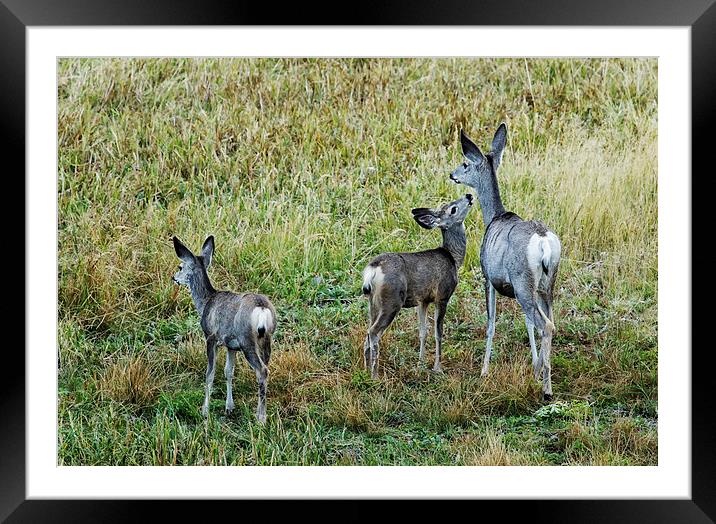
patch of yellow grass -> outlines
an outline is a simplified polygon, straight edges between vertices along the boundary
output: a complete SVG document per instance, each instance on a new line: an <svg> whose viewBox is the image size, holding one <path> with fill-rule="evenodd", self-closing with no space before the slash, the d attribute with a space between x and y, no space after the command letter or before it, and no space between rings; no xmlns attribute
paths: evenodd
<svg viewBox="0 0 716 524"><path fill-rule="evenodd" d="M108 365L105 369L99 381L98 388L102 395L117 402L138 407L146 407L151 406L161 390L164 380L160 371L146 357L139 355L122 358Z"/></svg>
<svg viewBox="0 0 716 524"><path fill-rule="evenodd" d="M478 436L476 435L469 435L457 442L454 446L457 454L456 458L459 463L472 466L505 466L524 465L529 463L529 458L525 455L510 449L505 445L503 437L496 429L488 427L483 435Z"/></svg>
<svg viewBox="0 0 716 524"><path fill-rule="evenodd" d="M370 430L374 426L358 393L342 386L334 390L331 404L326 415L327 420L337 426L343 426L352 430L363 431Z"/></svg>
<svg viewBox="0 0 716 524"><path fill-rule="evenodd" d="M289 386L308 378L313 374L320 373L324 367L319 360L310 350L305 342L292 344L290 348L283 348L277 349L275 344L274 344L269 365L270 374L272 382L284 383Z"/></svg>
<svg viewBox="0 0 716 524"><path fill-rule="evenodd" d="M656 464L658 457L658 441L656 431L639 427L634 419L627 417L618 417L611 425L605 438L601 437L593 426L579 422L573 422L561 433L568 464L593 465Z"/></svg>
<svg viewBox="0 0 716 524"><path fill-rule="evenodd" d="M506 362L493 362L490 366L488 374L481 379L479 390L476 396L476 400L485 411L497 410L502 411L506 409L521 411L533 410L539 405L542 388L541 382L535 380L530 362L526 357L518 357Z"/></svg>
<svg viewBox="0 0 716 524"><path fill-rule="evenodd" d="M173 357L179 368L187 371L199 377L204 377L208 363L206 349L206 341L202 334L195 333L187 333L180 342L175 350ZM219 362L218 355L217 356L217 362Z"/></svg>
<svg viewBox="0 0 716 524"><path fill-rule="evenodd" d="M651 457L656 464L658 452L658 441L656 431L650 431L639 428L633 419L626 417L620 417L615 420L610 431L610 440L611 448L616 452L622 454L627 454L637 457Z"/></svg>

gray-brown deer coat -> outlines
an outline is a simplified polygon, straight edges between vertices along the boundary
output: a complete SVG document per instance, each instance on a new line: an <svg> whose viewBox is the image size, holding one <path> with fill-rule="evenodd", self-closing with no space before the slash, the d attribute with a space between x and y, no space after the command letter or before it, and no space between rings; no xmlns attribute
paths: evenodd
<svg viewBox="0 0 716 524"><path fill-rule="evenodd" d="M523 310L531 348L533 369L536 380L542 375L544 399L552 399L551 374L551 346L554 329L552 306L554 286L560 262L561 244L556 234L539 221L525 221L516 214L506 211L501 200L497 179L497 173L506 143L507 127L503 122L496 131L492 144L492 151L484 155L474 143L461 131L461 142L465 161L449 175L452 181L470 186L476 190L486 228L480 251L480 262L485 281L488 323L486 346L482 370L482 376L487 375L495 328L496 306L496 293L516 299ZM538 356L534 336L536 326L541 337L541 349Z"/></svg>
<svg viewBox="0 0 716 524"><path fill-rule="evenodd" d="M259 422L264 423L266 419L266 391L268 380L268 365L270 360L272 335L276 326L276 316L274 307L266 296L254 293L237 293L215 290L211 284L207 271L214 253L214 237L209 235L202 248L202 255L196 256L176 237L172 237L176 253L182 262L177 273L172 277L175 283L189 287L195 307L200 317L200 323L206 339L207 363L205 397L202 412L204 416L208 416L211 391L214 378L216 349L220 346L227 347L225 372L227 391L225 410L228 415L234 408L232 384L236 355L236 351L241 351L256 375L259 388L259 396L256 415Z"/></svg>
<svg viewBox="0 0 716 524"><path fill-rule="evenodd" d="M420 361L424 362L425 350L427 308L431 303L435 303L435 327L436 349L433 371L441 371L441 355L443 324L448 302L454 291L458 281L458 270L464 261L466 241L463 222L472 204L472 195L468 194L437 209L417 208L412 210L413 217L420 226L427 229L438 227L442 231L443 243L439 248L417 252L384 253L372 259L363 271L363 292L368 297L369 311L369 327L364 345L364 362L373 377L377 378L378 351L380 338L402 308L418 307L420 346Z"/></svg>

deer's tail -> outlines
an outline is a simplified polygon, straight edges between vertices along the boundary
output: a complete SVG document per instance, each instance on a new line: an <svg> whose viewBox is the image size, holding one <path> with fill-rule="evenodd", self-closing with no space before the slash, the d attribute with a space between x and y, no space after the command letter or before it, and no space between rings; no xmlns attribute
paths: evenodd
<svg viewBox="0 0 716 524"><path fill-rule="evenodd" d="M551 260L552 252L551 247L549 241L547 237L542 237L540 240L540 245L542 252L541 264L544 271L545 275L549 275L549 268Z"/></svg>

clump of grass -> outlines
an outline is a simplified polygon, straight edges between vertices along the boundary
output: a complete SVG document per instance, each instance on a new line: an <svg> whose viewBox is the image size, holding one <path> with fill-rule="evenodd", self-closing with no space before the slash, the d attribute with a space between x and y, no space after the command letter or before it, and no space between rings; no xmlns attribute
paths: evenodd
<svg viewBox="0 0 716 524"><path fill-rule="evenodd" d="M493 466L507 466L514 465L514 459L506 448L502 439L495 431L489 431L482 440L482 451L473 459L474 465Z"/></svg>
<svg viewBox="0 0 716 524"><path fill-rule="evenodd" d="M195 332L190 332L173 346L171 354L177 368L181 369L195 376L199 376L206 371L207 364L206 343L202 334ZM220 362L220 355L217 355L217 362Z"/></svg>
<svg viewBox="0 0 716 524"><path fill-rule="evenodd" d="M270 379L273 384L280 384L289 389L295 384L316 373L321 371L322 365L320 361L305 343L300 343L289 348L280 348L273 352L270 361L270 368L271 372Z"/></svg>
<svg viewBox="0 0 716 524"><path fill-rule="evenodd" d="M464 426L474 419L474 409L472 403L466 398L456 398L444 407L443 419L446 426Z"/></svg>
<svg viewBox="0 0 716 524"><path fill-rule="evenodd" d="M359 395L347 388L341 387L337 387L332 393L333 398L330 406L325 416L328 422L340 427L344 427L356 431L367 431L373 429L373 423L366 410L363 402Z"/></svg>
<svg viewBox="0 0 716 524"><path fill-rule="evenodd" d="M111 363L106 367L99 381L99 390L104 397L120 403L140 408L149 407L153 404L163 386L164 378L160 370L143 355L132 355Z"/></svg>
<svg viewBox="0 0 716 524"><path fill-rule="evenodd" d="M515 414L528 412L533 410L539 405L541 397L541 385L533 378L531 365L524 358L517 358L510 363L498 362L491 364L489 373L480 383L480 391L475 401L484 413L492 413Z"/></svg>
<svg viewBox="0 0 716 524"><path fill-rule="evenodd" d="M530 459L524 454L517 452L506 445L504 437L496 428L488 425L481 434L460 438L454 446L456 450L456 459L460 464L474 466L503 466L526 465L530 464Z"/></svg>
<svg viewBox="0 0 716 524"><path fill-rule="evenodd" d="M589 459L603 453L603 449L600 449L600 438L594 427L579 421L571 421L566 428L562 432L561 436L563 440L562 444L565 450L565 454L568 462L572 462L581 463L585 458Z"/></svg>
<svg viewBox="0 0 716 524"><path fill-rule="evenodd" d="M561 437L568 463L572 464L595 465L631 465L657 464L657 442L655 430L644 425L640 426L634 418L628 417L618 417L611 421L602 421L595 419L584 421L571 421L561 433Z"/></svg>
<svg viewBox="0 0 716 524"><path fill-rule="evenodd" d="M196 389L189 389L185 390L180 390L172 393L162 392L157 403L156 409L157 413L161 413L178 420L190 420L196 422L201 421L201 414L200 407L203 403L204 397L203 391Z"/></svg>
<svg viewBox="0 0 716 524"><path fill-rule="evenodd" d="M613 423L610 432L610 447L617 453L621 455L627 455L646 464L656 463L658 457L657 448L657 441L655 428L640 427L634 419L630 417L617 417Z"/></svg>

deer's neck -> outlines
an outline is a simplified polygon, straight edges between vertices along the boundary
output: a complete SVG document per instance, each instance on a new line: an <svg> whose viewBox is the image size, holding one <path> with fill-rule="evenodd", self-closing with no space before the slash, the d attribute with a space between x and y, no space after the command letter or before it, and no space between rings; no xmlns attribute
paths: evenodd
<svg viewBox="0 0 716 524"><path fill-rule="evenodd" d="M190 287L192 298L199 315L201 319L206 305L209 300L216 292L211 283L205 269L203 269L193 276Z"/></svg>
<svg viewBox="0 0 716 524"><path fill-rule="evenodd" d="M462 264L464 260L466 249L466 237L463 223L459 223L454 225L447 229L442 230L443 242L443 247L449 251L455 261L457 267L459 268Z"/></svg>
<svg viewBox="0 0 716 524"><path fill-rule="evenodd" d="M495 169L491 169L489 176L485 176L485 178L478 187L475 187L480 205L485 226L486 226L497 216L505 212L500 195Z"/></svg>

